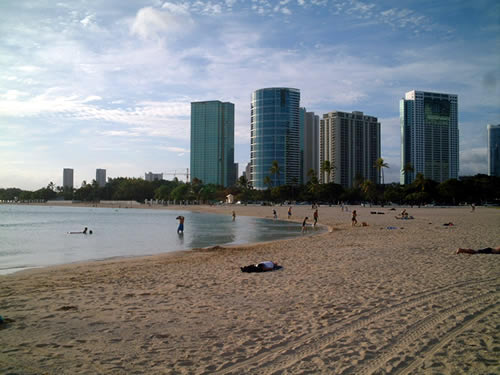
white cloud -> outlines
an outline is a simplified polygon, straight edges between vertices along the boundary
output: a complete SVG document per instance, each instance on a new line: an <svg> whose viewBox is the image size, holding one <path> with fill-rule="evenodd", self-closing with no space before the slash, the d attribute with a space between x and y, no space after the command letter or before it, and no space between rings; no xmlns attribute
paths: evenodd
<svg viewBox="0 0 500 375"><path fill-rule="evenodd" d="M19 91L17 90L8 90L5 94L1 95L0 94L0 98L7 100L7 101L16 100L21 97L28 95L30 95L28 93Z"/></svg>
<svg viewBox="0 0 500 375"><path fill-rule="evenodd" d="M80 19L80 23L85 27L88 27L92 25L93 24L95 19L95 15L91 14L92 15L87 15L86 17L81 20Z"/></svg>
<svg viewBox="0 0 500 375"><path fill-rule="evenodd" d="M86 103L91 102L103 100L102 99L100 96L92 95L82 100L82 103Z"/></svg>
<svg viewBox="0 0 500 375"><path fill-rule="evenodd" d="M172 152L183 153L189 153L190 151L191 150L180 147L165 147L165 149Z"/></svg>
<svg viewBox="0 0 500 375"><path fill-rule="evenodd" d="M16 70L28 73L33 73L38 72L42 70L43 69L37 66L28 65L24 65L22 66L18 66L15 68Z"/></svg>
<svg viewBox="0 0 500 375"><path fill-rule="evenodd" d="M470 175L475 175L479 173L487 173L487 147L479 147L477 148L473 148L460 151L460 172L459 172L461 176Z"/></svg>
<svg viewBox="0 0 500 375"><path fill-rule="evenodd" d="M145 39L158 39L170 35L186 31L193 23L193 22L186 8L182 6L170 3L165 3L162 10L155 9L151 7L146 7L139 10L135 18L131 27L131 33L139 36Z"/></svg>

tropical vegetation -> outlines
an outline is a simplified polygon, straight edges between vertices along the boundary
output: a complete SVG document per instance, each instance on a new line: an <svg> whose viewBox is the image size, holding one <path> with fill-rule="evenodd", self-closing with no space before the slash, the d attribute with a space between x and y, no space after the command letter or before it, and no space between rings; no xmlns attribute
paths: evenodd
<svg viewBox="0 0 500 375"><path fill-rule="evenodd" d="M95 180L88 184L85 180L80 188L70 189L56 186L51 182L47 186L34 191L28 191L16 188L0 188L0 201L43 201L61 199L88 202L98 202L104 200L134 200L140 202L147 200L156 200L161 203L178 203L182 202L201 203L215 203L223 201L228 194L234 195L235 201L248 202L268 202L281 203L289 201L318 202L335 204L339 202L385 204L389 203L422 205L427 204L457 205L467 203L483 204L488 203L500 203L500 178L480 174L458 179L451 179L440 183L427 179L421 174L417 174L413 183L406 185L394 184L378 185L369 180L364 180L358 175L353 188L346 188L334 183L320 184L317 177L311 172L309 181L303 185L295 184L276 186L270 175L267 179L267 189L261 190L253 189L245 177L240 177L235 186L225 187L204 183L199 178L187 183L175 179L149 182L139 178L111 178L104 187L99 187ZM278 179L279 169L275 169L273 177Z"/></svg>

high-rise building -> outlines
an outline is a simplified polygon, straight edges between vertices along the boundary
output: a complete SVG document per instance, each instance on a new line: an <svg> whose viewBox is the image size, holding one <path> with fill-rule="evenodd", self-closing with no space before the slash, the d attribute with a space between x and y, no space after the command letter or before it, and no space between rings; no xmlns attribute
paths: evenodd
<svg viewBox="0 0 500 375"><path fill-rule="evenodd" d="M423 174L425 178L439 182L458 177L459 167L459 136L457 110L458 95L417 91L410 91L405 94L405 98L400 100L401 148L401 172L400 183L409 184L414 180L417 173Z"/></svg>
<svg viewBox="0 0 500 375"><path fill-rule="evenodd" d="M99 187L104 187L106 183L106 170L104 169L96 169L96 181Z"/></svg>
<svg viewBox="0 0 500 375"><path fill-rule="evenodd" d="M232 185L236 184L237 181L239 177L239 163L234 163L233 176L234 179L232 183L230 184Z"/></svg>
<svg viewBox="0 0 500 375"><path fill-rule="evenodd" d="M297 184L301 182L300 127L300 90L293 88L263 88L252 93L251 112L251 177L250 182L255 189L264 189L268 187L269 180L274 187L286 184ZM272 174L271 168L276 160L280 172Z"/></svg>
<svg viewBox="0 0 500 375"><path fill-rule="evenodd" d="M68 168L64 168L63 171L63 188L70 188L72 189L74 185L74 173L73 169Z"/></svg>
<svg viewBox="0 0 500 375"><path fill-rule="evenodd" d="M380 156L381 145L380 140L380 124L376 117L365 115L361 112L355 111L350 113L334 111L323 115L323 119L320 120L320 144L319 163L321 168L325 161L329 161L331 169L330 174L326 171L320 171L320 183L333 182L347 188L352 187L356 179L367 179L379 184L379 174L375 166L375 162Z"/></svg>
<svg viewBox="0 0 500 375"><path fill-rule="evenodd" d="M243 175L246 179L248 183L250 183L251 175L251 164L249 161L246 166L244 172L243 170Z"/></svg>
<svg viewBox="0 0 500 375"><path fill-rule="evenodd" d="M147 172L149 173L145 173L145 181L149 181L150 182L158 180L163 180L163 173L157 173Z"/></svg>
<svg viewBox="0 0 500 375"><path fill-rule="evenodd" d="M225 186L231 186L236 180L234 161L234 103L216 101L191 102L191 156L190 161L191 179L197 178L206 184L213 184Z"/></svg>
<svg viewBox="0 0 500 375"><path fill-rule="evenodd" d="M487 126L488 134L488 175L500 177L500 125L491 125L491 124Z"/></svg>
<svg viewBox="0 0 500 375"><path fill-rule="evenodd" d="M303 183L308 182L312 176L309 176L310 170L314 170L314 176L318 178L319 174L319 116L314 114L314 112L305 112L303 139L304 146L303 165Z"/></svg>

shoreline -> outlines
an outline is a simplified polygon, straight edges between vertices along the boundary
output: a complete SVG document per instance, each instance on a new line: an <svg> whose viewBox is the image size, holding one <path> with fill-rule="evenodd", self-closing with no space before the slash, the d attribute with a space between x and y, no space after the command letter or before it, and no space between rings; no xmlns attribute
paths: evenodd
<svg viewBox="0 0 500 375"><path fill-rule="evenodd" d="M217 248L230 250L234 248L245 247L250 247L262 245L268 245L277 242L292 239L297 237L286 237L278 239L263 241L240 243L235 244L231 243L219 243L200 248L195 247L184 249L176 249L171 251L140 255L120 255L102 258L83 260L78 260L66 263L39 266L25 267L19 267L1 270L0 277L25 272L43 270L49 268L69 266L77 264L88 264L96 262L114 261L118 261L130 259L137 259L169 255L175 256L184 252L203 251L208 251ZM202 214L230 215L234 207L230 206L224 206L230 212L221 212L209 211L213 206L197 205L186 206L184 205L178 205L174 206L159 206L153 209L161 209L175 211L187 211ZM131 206L125 207L117 207L113 205L106 204L102 205L88 204L79 204L66 204L62 206L56 205L47 205L51 207L97 208L145 209L152 208L145 204L140 207ZM302 233L300 237L319 235L330 230L328 226L318 223L316 230L311 227L306 233ZM275 220L271 217L260 217L242 213L242 216L251 217L257 219L261 219L284 222L282 223L292 222L300 224L300 220L289 220L281 219ZM44 203L26 204L21 205L34 206L48 206Z"/></svg>
<svg viewBox="0 0 500 375"><path fill-rule="evenodd" d="M397 212L377 207L356 207L359 222L366 221L369 227L350 227L350 212L343 212L337 207L319 207L319 221L333 229L322 234L231 248L204 249L144 257L59 266L0 276L0 315L14 320L0 331L6 348L0 351L0 372L49 373L60 371L77 374L96 373L126 374L143 372L193 374L272 374L278 372L298 374L317 373L345 374L378 372L423 374L431 372L447 374L494 373L500 364L498 353L500 314L500 257L493 255L455 255L456 248L497 246L500 210L478 207L473 214L468 208L448 209L419 208L408 209L414 220L403 221L393 218ZM274 260L284 266L281 270L259 274L243 274L238 267L265 260ZM253 207L241 211L238 215L266 216L272 207ZM293 206L295 218L312 213L310 207ZM219 212L230 214L232 208L215 208ZM386 212L371 215L369 210ZM278 214L286 214L287 205ZM455 223L452 227L442 225L449 222Z"/></svg>

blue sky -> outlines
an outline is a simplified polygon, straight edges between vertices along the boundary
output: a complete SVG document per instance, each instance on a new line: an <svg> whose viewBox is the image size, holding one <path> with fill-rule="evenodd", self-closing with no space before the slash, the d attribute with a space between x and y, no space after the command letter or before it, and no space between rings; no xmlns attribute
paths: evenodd
<svg viewBox="0 0 500 375"><path fill-rule="evenodd" d="M95 179L95 168L106 168L108 177L143 176L147 171L172 173L189 167L190 101L221 100L235 103L235 161L240 163L240 172L249 160L250 99L252 91L265 87L293 87L301 89L301 105L320 115L333 110L351 111L358 110L378 118L382 125L382 156L391 166L385 173L386 181L398 181L400 166L399 99L412 89L458 94L459 99L460 175L486 173L486 124L500 124L500 3L496 1L434 1L286 0L280 1L258 0L163 1L115 0L100 1L2 0L0 4L0 187L40 188L51 182L62 185L62 168L75 168L75 186Z"/></svg>

